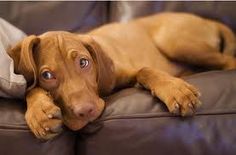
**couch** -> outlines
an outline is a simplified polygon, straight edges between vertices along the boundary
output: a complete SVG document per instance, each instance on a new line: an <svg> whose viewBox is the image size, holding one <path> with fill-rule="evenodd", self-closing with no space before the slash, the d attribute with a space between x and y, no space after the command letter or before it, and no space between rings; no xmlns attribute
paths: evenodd
<svg viewBox="0 0 236 155"><path fill-rule="evenodd" d="M180 155L186 154L189 155L235 155L236 150L236 70L228 71L211 71L202 73L184 78L197 87L201 92L201 100L203 105L196 113L194 117L183 118L171 115L161 101L151 96L147 90L135 88L129 88L121 90L105 98L107 105L101 117L78 132L73 132L67 129L64 130L62 134L51 140L47 141L43 141L36 139L29 129L24 119L24 115L26 108L25 101L18 99L0 98L0 154L7 155L28 155L32 154L37 155L118 155L122 154L126 155L165 155L169 154ZM115 21L125 22L133 18L163 11L180 11L191 12L206 17L219 20L225 23L236 31L236 15L234 11L236 7L236 2L140 2L128 2L124 1L110 2L59 2L0 2L0 16L28 34L39 34L46 31L53 30L64 30L74 32L85 32L102 24Z"/></svg>

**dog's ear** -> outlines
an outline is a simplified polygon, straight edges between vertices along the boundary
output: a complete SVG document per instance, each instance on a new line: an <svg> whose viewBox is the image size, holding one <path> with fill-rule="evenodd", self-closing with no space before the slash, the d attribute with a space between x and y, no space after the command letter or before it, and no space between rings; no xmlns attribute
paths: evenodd
<svg viewBox="0 0 236 155"><path fill-rule="evenodd" d="M82 43L89 52L93 59L95 63L97 72L97 78L99 93L100 91L101 95L105 95L109 93L112 89L114 85L114 70L113 63L109 57L103 52L101 48L91 36L87 35L79 35L79 38Z"/></svg>
<svg viewBox="0 0 236 155"><path fill-rule="evenodd" d="M36 79L37 81L36 74L36 67L35 62L33 56L33 50L36 44L37 45L39 42L39 38L36 36L34 34L23 39L24 40L18 43L18 44L8 51L9 56L14 60L14 69L15 73L20 74L22 74L25 78L27 82L27 87L28 90L32 88L36 85Z"/></svg>

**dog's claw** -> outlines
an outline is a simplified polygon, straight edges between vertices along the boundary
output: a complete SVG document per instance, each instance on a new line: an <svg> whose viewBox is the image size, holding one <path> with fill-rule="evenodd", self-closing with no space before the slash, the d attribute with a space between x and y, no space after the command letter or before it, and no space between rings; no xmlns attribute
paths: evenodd
<svg viewBox="0 0 236 155"><path fill-rule="evenodd" d="M44 129L47 131L51 130L47 127Z"/></svg>
<svg viewBox="0 0 236 155"><path fill-rule="evenodd" d="M48 118L52 119L53 117L53 115L51 114L46 115L48 116Z"/></svg>
<svg viewBox="0 0 236 155"><path fill-rule="evenodd" d="M200 107L202 104L202 103L199 99L194 106L196 108Z"/></svg>
<svg viewBox="0 0 236 155"><path fill-rule="evenodd" d="M199 92L197 92L197 97L201 97L201 93Z"/></svg>
<svg viewBox="0 0 236 155"><path fill-rule="evenodd" d="M175 108L173 112L174 114L178 115L180 111L180 107L178 103L176 103L175 106Z"/></svg>
<svg viewBox="0 0 236 155"><path fill-rule="evenodd" d="M189 108L194 109L193 105L191 104L193 103L189 103L188 106Z"/></svg>
<svg viewBox="0 0 236 155"><path fill-rule="evenodd" d="M179 109L179 104L177 102L175 105L175 109Z"/></svg>
<svg viewBox="0 0 236 155"><path fill-rule="evenodd" d="M60 110L55 111L52 115L51 113L46 116L51 119L53 118L62 119L62 115Z"/></svg>
<svg viewBox="0 0 236 155"><path fill-rule="evenodd" d="M42 135L45 136L47 134L44 132L42 132Z"/></svg>

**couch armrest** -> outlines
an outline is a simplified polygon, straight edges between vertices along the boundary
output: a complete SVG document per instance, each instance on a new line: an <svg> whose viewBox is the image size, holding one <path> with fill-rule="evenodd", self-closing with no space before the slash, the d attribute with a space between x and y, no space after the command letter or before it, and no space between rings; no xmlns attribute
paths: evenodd
<svg viewBox="0 0 236 155"><path fill-rule="evenodd" d="M146 154L151 155L161 155L172 154L179 155L188 154L201 155L206 154L223 155L221 154L233 155L236 151L236 94L236 71L217 71L198 74L185 79L198 87L202 94L201 99L203 106L199 109L194 117L184 118L174 116L167 112L167 108L158 99L154 99L147 91L133 88L123 90L111 96L107 100L107 107L100 119L96 122L88 126L78 135L78 140L77 149L78 155L121 155L142 155Z"/></svg>

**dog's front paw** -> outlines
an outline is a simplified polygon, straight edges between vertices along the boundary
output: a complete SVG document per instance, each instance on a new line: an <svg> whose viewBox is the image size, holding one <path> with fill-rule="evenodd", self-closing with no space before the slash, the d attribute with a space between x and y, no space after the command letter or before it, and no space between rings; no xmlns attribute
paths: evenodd
<svg viewBox="0 0 236 155"><path fill-rule="evenodd" d="M62 116L60 108L56 106L50 96L49 96L45 94L41 94L40 96L28 98L27 101L31 103L26 103L29 105L26 112L25 117L27 123L32 132L34 133L36 137L43 140L47 140L52 138L56 136L61 133L63 124L62 123Z"/></svg>
<svg viewBox="0 0 236 155"><path fill-rule="evenodd" d="M193 115L195 111L201 104L200 100L199 99L200 94L198 90L193 86L189 84L181 79L177 78L171 78L173 79L164 80L158 83L158 84L155 88L151 90L153 95L155 95L161 99L166 105L169 111L177 115L185 116L189 116Z"/></svg>

